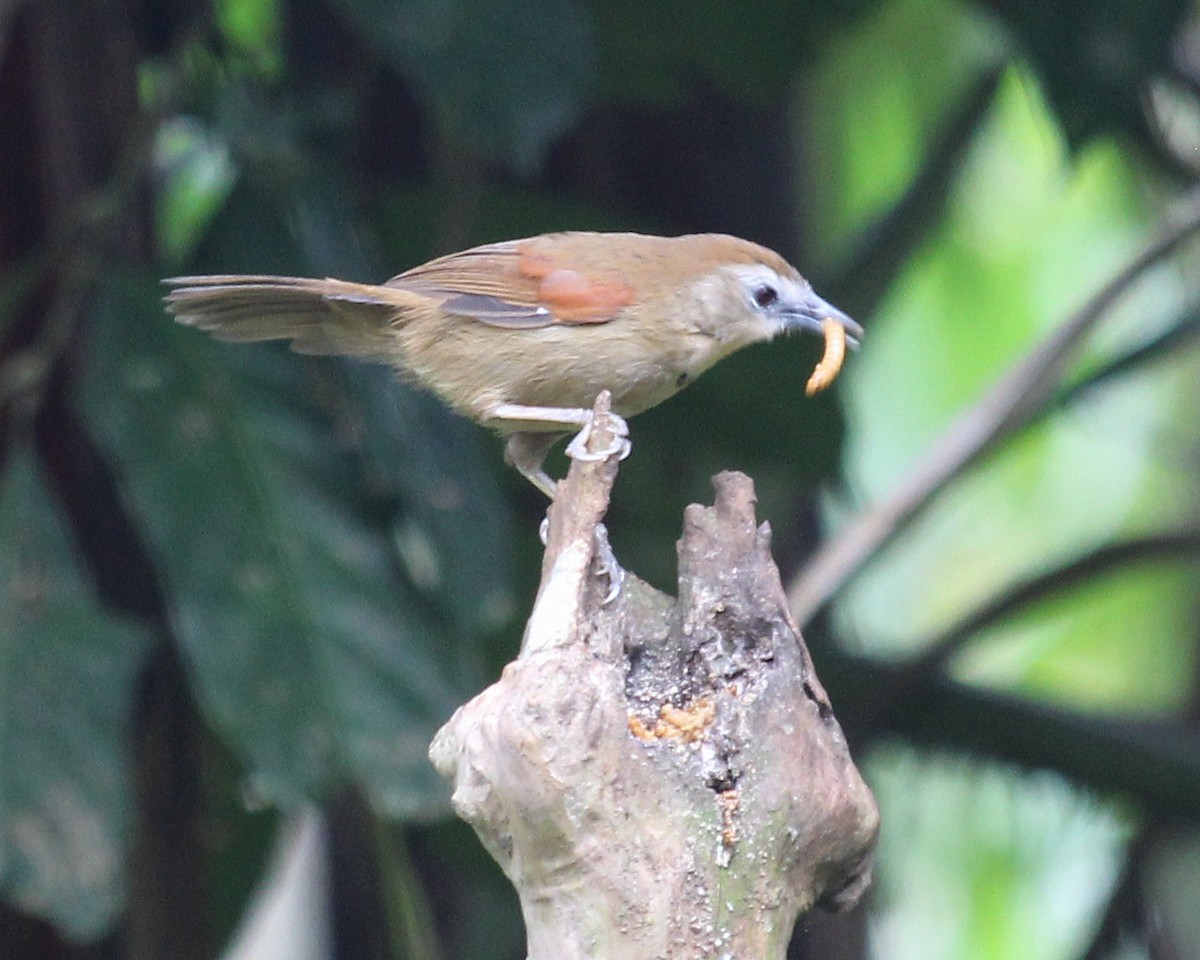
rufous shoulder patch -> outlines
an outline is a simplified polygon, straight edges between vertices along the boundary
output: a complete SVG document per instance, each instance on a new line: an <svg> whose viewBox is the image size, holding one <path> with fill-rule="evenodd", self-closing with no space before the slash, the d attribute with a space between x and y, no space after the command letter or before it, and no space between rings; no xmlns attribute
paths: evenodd
<svg viewBox="0 0 1200 960"><path fill-rule="evenodd" d="M530 251L522 251L518 263L518 269L521 274L538 282L537 291L538 299L561 321L567 323L601 323L612 319L621 309L636 302L635 292L631 286L614 277L596 277L574 269L556 264L552 257Z"/></svg>

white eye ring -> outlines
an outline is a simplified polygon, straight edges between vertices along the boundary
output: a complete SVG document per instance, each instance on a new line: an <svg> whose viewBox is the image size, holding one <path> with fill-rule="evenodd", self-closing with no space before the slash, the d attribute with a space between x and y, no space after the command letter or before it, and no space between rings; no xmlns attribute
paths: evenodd
<svg viewBox="0 0 1200 960"><path fill-rule="evenodd" d="M769 284L761 284L755 288L752 294L752 298L756 306L762 309L767 309L776 303L779 298L779 292L775 287Z"/></svg>

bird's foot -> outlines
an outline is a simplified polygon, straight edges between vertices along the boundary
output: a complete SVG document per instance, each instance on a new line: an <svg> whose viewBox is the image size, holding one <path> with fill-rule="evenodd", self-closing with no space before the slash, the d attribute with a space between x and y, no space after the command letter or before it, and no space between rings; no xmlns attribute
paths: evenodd
<svg viewBox="0 0 1200 960"><path fill-rule="evenodd" d="M593 451L587 447L593 428L593 418L589 415L579 433L570 441L565 450L567 456L577 461L592 462L603 460L615 454L622 461L631 453L632 445L628 438L629 430L626 421L616 413L609 413L609 419L613 436L612 442L605 448Z"/></svg>

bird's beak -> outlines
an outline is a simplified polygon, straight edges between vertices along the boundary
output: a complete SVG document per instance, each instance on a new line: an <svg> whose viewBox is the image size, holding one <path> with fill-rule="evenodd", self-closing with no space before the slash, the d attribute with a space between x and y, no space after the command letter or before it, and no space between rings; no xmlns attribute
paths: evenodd
<svg viewBox="0 0 1200 960"><path fill-rule="evenodd" d="M858 348L864 333L862 326L846 314L817 295L810 289L804 293L797 303L791 305L784 311L786 328L810 332L819 336L823 335L822 324L823 319L832 319L841 323L846 332L847 345L854 349Z"/></svg>

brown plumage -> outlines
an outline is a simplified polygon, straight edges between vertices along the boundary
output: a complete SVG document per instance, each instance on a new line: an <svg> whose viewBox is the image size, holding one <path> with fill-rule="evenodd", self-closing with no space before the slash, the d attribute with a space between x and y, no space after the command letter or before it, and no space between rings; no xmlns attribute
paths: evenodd
<svg viewBox="0 0 1200 960"><path fill-rule="evenodd" d="M268 276L212 276L171 278L165 304L178 320L230 341L290 339L297 352L356 355L392 364L406 378L435 393L459 412L508 436L507 458L550 496L554 489L541 464L555 439L585 424L593 399L603 388L613 392L613 411L626 418L663 401L730 352L794 328L820 332L822 318L836 319L848 330L852 346L862 333L857 324L815 295L797 271L773 251L738 238L712 234L667 238L628 234L560 233L481 246L430 261L380 284Z"/></svg>

